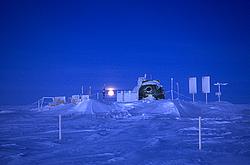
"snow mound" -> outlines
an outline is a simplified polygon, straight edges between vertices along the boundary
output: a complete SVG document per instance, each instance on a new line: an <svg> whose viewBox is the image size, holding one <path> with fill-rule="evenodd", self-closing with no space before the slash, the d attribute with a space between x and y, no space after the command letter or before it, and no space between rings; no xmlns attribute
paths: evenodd
<svg viewBox="0 0 250 165"><path fill-rule="evenodd" d="M184 101L179 100L175 100L174 103L178 109L181 117L196 117L200 116L205 117L217 117L230 118L236 115L240 115L246 111L247 112L249 112L250 108L250 106L248 105L239 105L233 104L229 102L211 102L207 104L206 104L202 102L195 102L195 103Z"/></svg>
<svg viewBox="0 0 250 165"><path fill-rule="evenodd" d="M40 111L45 111L49 113L57 114L76 114L93 115L98 114L109 115L112 117L126 117L140 115L149 114L147 115L160 114L176 116L180 116L179 112L177 108L174 103L174 102L167 100L154 100L140 101L128 103L120 103L114 102L112 103L102 102L95 100L90 99L81 102L76 105L74 104L69 104L61 105L53 107L45 107Z"/></svg>
<svg viewBox="0 0 250 165"><path fill-rule="evenodd" d="M177 108L173 102L168 100L149 100L145 101L140 101L129 103L116 103L116 108L122 110L127 110L130 114L134 115L153 114L161 114L168 115L179 116L180 115L178 110Z"/></svg>
<svg viewBox="0 0 250 165"><path fill-rule="evenodd" d="M94 100L87 100L82 102L81 102L71 109L72 110L76 112L79 112L85 114L91 114L104 113L108 113L112 111L113 109L112 105L110 105Z"/></svg>

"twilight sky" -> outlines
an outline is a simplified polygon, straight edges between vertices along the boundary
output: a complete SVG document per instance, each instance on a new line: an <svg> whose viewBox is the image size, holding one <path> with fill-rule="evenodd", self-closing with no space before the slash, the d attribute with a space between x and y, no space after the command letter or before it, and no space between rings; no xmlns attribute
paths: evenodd
<svg viewBox="0 0 250 165"><path fill-rule="evenodd" d="M197 76L200 84L201 76L210 74L212 82L225 81L231 84L223 89L224 99L237 103L250 103L250 2L241 0L205 0L147 1L130 1L116 0L112 1L94 0L87 1L43 0L0 0L0 9L0 105L9 104L28 104L34 102L42 96L50 96L79 94L82 83L86 88L90 85L95 89L101 89L104 83L119 89L129 89L135 86L137 77L146 73L161 81L167 91L169 87L170 76L180 83L180 92L188 96L188 76ZM215 89L213 86L210 99L215 100L214 93ZM199 96L200 101L204 98Z"/></svg>

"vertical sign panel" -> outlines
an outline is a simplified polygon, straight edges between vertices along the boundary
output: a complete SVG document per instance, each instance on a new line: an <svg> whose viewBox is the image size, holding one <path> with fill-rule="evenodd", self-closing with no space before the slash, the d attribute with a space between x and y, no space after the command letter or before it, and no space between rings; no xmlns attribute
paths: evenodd
<svg viewBox="0 0 250 165"><path fill-rule="evenodd" d="M189 80L189 93L192 94L196 94L197 92L197 78L195 77L190 77Z"/></svg>
<svg viewBox="0 0 250 165"><path fill-rule="evenodd" d="M210 76L206 76L202 77L202 92L205 93L210 93Z"/></svg>

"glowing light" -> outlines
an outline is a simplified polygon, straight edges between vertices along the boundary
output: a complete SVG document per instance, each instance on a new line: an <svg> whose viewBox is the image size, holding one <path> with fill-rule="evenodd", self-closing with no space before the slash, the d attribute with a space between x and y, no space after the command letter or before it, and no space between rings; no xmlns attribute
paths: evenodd
<svg viewBox="0 0 250 165"><path fill-rule="evenodd" d="M114 94L115 94L113 89L108 89L108 96L114 96Z"/></svg>

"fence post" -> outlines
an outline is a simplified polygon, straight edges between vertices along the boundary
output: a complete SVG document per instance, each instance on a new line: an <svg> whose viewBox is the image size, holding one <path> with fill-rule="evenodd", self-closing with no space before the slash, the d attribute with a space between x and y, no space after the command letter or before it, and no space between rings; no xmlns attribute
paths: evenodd
<svg viewBox="0 0 250 165"><path fill-rule="evenodd" d="M61 114L59 114L59 121L58 125L59 129L59 140L63 139L62 138L61 129Z"/></svg>
<svg viewBox="0 0 250 165"><path fill-rule="evenodd" d="M199 115L199 150L201 150L201 117Z"/></svg>
<svg viewBox="0 0 250 165"><path fill-rule="evenodd" d="M205 93L206 100L206 104L208 104L208 95L209 94Z"/></svg>
<svg viewBox="0 0 250 165"><path fill-rule="evenodd" d="M174 95L173 91L174 93L173 87L174 89L173 84L174 79L172 77L171 80L171 99L173 102L174 96L172 95Z"/></svg>

